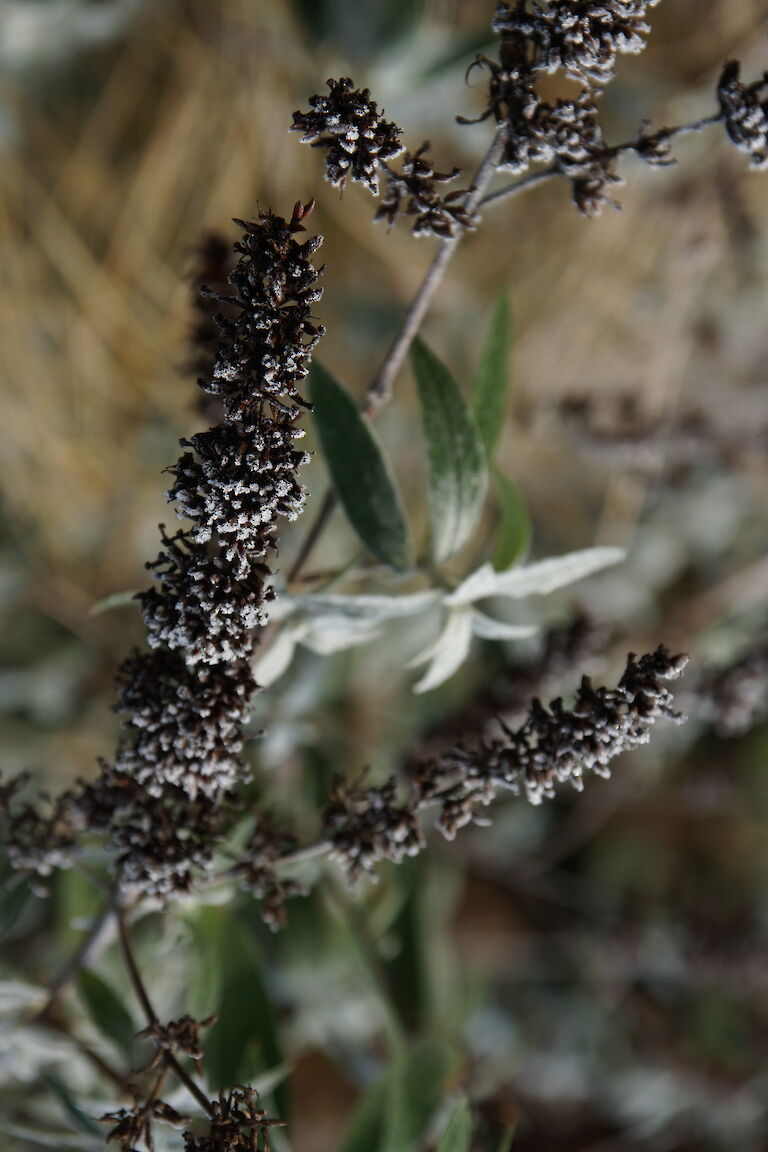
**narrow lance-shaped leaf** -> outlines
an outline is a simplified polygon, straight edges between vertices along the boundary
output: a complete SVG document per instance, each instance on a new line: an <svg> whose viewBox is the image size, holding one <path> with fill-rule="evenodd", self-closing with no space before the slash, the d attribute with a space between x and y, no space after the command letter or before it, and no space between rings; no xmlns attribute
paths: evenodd
<svg viewBox="0 0 768 1152"><path fill-rule="evenodd" d="M493 561L493 566L496 571L503 571L511 567L527 553L531 545L532 530L530 518L527 507L518 486L500 472L494 471L494 483L499 509L499 519Z"/></svg>
<svg viewBox="0 0 768 1152"><path fill-rule="evenodd" d="M59 1077L49 1072L44 1072L41 1077L57 1098L67 1119L75 1131L93 1137L99 1137L103 1143L104 1134L103 1130L80 1106L75 1100L69 1089Z"/></svg>
<svg viewBox="0 0 768 1152"><path fill-rule="evenodd" d="M23 879L17 883L10 885L0 883L0 938L5 938L6 934L10 932L32 894L31 889L27 880Z"/></svg>
<svg viewBox="0 0 768 1152"><path fill-rule="evenodd" d="M79 975L78 988L81 997L87 1007L93 1023L122 1049L129 1052L137 1029L135 1022L121 999L106 981L94 971L83 969Z"/></svg>
<svg viewBox="0 0 768 1152"><path fill-rule="evenodd" d="M471 1117L469 1103L466 1097L462 1097L450 1117L448 1123L438 1144L437 1152L469 1152L471 1129Z"/></svg>
<svg viewBox="0 0 768 1152"><path fill-rule="evenodd" d="M474 384L472 406L478 430L489 461L492 457L504 424L509 378L509 360L511 344L510 307L507 292L500 294L493 311L491 321Z"/></svg>
<svg viewBox="0 0 768 1152"><path fill-rule="evenodd" d="M253 666L253 672L257 682L262 688L269 687L286 672L292 661L297 644L303 637L305 633L305 627L303 623L296 624L288 620L279 630L269 646L260 656Z"/></svg>
<svg viewBox="0 0 768 1152"><path fill-rule="evenodd" d="M445 1082L456 1063L455 1052L442 1041L428 1037L414 1045L411 1050L395 1061L389 1072L388 1106L385 1113L381 1147L381 1152L408 1152L421 1144L426 1128L442 1098Z"/></svg>
<svg viewBox="0 0 768 1152"><path fill-rule="evenodd" d="M379 1152L381 1145L381 1135L384 1124L388 1100L388 1080L386 1074L365 1093L357 1107L337 1152Z"/></svg>
<svg viewBox="0 0 768 1152"><path fill-rule="evenodd" d="M310 375L310 395L314 408L314 418L320 442L336 493L350 522L364 544L377 558L397 569L406 569L411 563L411 552L408 525L394 475L380 443L369 421L360 412L351 396L327 370L315 361Z"/></svg>
<svg viewBox="0 0 768 1152"><path fill-rule="evenodd" d="M432 644L408 663L407 667L414 667L427 662L429 667L420 681L414 686L413 691L418 694L432 690L448 680L461 666L469 655L472 633L472 611L464 605L449 610L443 629Z"/></svg>
<svg viewBox="0 0 768 1152"><path fill-rule="evenodd" d="M374 623L411 615L423 611L437 601L439 593L435 590L419 592L395 596L373 594L349 595L326 593L310 594L292 598L282 597L289 600L293 611L300 610L314 617L332 616L336 617L343 616L352 619L368 620Z"/></svg>
<svg viewBox="0 0 768 1152"><path fill-rule="evenodd" d="M487 484L487 469L484 450L472 413L458 386L448 370L421 341L415 340L410 351L419 392L428 456L432 555L437 564L446 561L469 540L479 520Z"/></svg>
<svg viewBox="0 0 768 1152"><path fill-rule="evenodd" d="M518 598L534 595L545 595L620 562L625 558L625 551L617 547L601 546L586 549L551 558L502 572L495 572L491 564L484 564L464 580L443 602L449 606L467 605L491 596L502 596Z"/></svg>
<svg viewBox="0 0 768 1152"><path fill-rule="evenodd" d="M445 1043L431 1038L426 1038L397 1054L382 1076L363 1097L338 1148L338 1152L410 1152L421 1143L428 1124L442 1098L446 1079L456 1066L456 1052Z"/></svg>
<svg viewBox="0 0 768 1152"><path fill-rule="evenodd" d="M258 1075L275 1070L282 1062L273 1007L265 986L261 958L245 925L229 913L220 916L208 917L207 930L217 929L215 959L221 984L221 994L216 1008L218 1018L208 1033L204 1045L204 1065L209 1085L214 1092L238 1083L250 1082ZM286 1118L287 1097L282 1085L274 1094L282 1118Z"/></svg>

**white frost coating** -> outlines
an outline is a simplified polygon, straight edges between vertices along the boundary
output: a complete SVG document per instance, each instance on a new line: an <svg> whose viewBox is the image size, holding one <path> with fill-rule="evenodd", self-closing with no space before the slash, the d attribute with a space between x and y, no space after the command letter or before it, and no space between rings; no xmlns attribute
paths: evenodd
<svg viewBox="0 0 768 1152"><path fill-rule="evenodd" d="M490 564L483 565L462 582L453 593L444 599L447 605L469 604L493 596L503 596L517 598L533 595L545 595L603 569L623 561L626 555L625 550L615 547L598 547L578 551L497 573Z"/></svg>
<svg viewBox="0 0 768 1152"><path fill-rule="evenodd" d="M420 694L435 688L450 678L466 660L470 649L472 634L472 612L467 606L458 606L449 612L443 629L435 641L424 651L408 662L407 667L415 667L427 661L429 665L424 676L413 688L414 693Z"/></svg>

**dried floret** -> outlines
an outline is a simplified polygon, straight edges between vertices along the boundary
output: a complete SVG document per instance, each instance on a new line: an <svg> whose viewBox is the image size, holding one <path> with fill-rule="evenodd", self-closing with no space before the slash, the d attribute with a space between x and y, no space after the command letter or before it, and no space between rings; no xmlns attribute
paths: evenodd
<svg viewBox="0 0 768 1152"><path fill-rule="evenodd" d="M344 77L327 81L329 95L315 95L309 99L310 110L306 112L296 111L293 115L292 130L302 132L301 141L326 150L326 175L331 184L343 189L348 179L362 183L374 194L378 194L378 168L380 163L392 159L404 149L400 141L401 130L394 122L386 121L371 98L369 89L355 89L351 79Z"/></svg>
<svg viewBox="0 0 768 1152"><path fill-rule="evenodd" d="M748 155L753 169L762 170L768 168L768 98L761 100L760 96L761 90L768 88L768 73L756 84L748 86L740 80L740 63L732 59L725 65L718 84L718 98L727 133L730 139L740 150Z"/></svg>

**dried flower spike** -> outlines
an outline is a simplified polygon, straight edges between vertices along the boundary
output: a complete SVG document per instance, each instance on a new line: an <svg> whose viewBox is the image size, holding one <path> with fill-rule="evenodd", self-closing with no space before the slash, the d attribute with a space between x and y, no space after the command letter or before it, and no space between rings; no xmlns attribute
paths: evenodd
<svg viewBox="0 0 768 1152"><path fill-rule="evenodd" d="M252 631L266 620L268 555L276 549L276 522L298 516L306 496L295 475L307 456L295 447L297 420L307 406L300 392L312 350L324 330L312 320L312 306L320 298L319 275L311 260L323 238L296 241L313 206L298 201L289 220L264 212L254 221L238 221L245 233L234 249L240 257L227 278L227 293L211 294L227 309L214 317L219 336L209 375L200 382L205 392L220 399L224 417L218 425L182 443L187 449L173 468L174 483L167 496L191 525L169 537L162 529L163 551L149 566L156 585L140 595L151 652L130 655L120 668L118 710L127 713L126 732L113 766L103 762L99 778L61 795L49 815L14 799L15 784L0 793L16 866L41 876L68 862L85 830L108 832L120 854L118 864L122 881L154 896L189 890L197 874L210 870L215 845L233 802L233 787L248 776L241 754L248 702L256 687L249 665L257 641Z"/></svg>
<svg viewBox="0 0 768 1152"><path fill-rule="evenodd" d="M324 814L325 829L332 844L332 854L343 862L352 881L386 857L396 862L419 852L425 845L419 810L439 805L438 829L450 840L461 827L476 820L475 807L489 804L499 791L525 792L533 804L554 796L556 786L567 783L581 791L586 771L608 777L610 760L648 741L652 725L662 716L680 723L685 718L672 708L672 694L662 681L678 678L687 664L687 656L673 656L662 647L638 659L630 652L624 673L615 689L593 687L588 677L583 677L572 708L566 711L560 698L545 707L535 698L521 727L513 730L502 724L503 737L470 747L460 745L417 767L401 799L394 777L377 787L363 788L339 780Z"/></svg>

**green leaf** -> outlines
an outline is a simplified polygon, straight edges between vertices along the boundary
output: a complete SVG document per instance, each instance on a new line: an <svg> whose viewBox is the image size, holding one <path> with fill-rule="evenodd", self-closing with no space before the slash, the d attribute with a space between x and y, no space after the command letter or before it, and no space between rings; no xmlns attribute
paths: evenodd
<svg viewBox="0 0 768 1152"><path fill-rule="evenodd" d="M27 879L22 879L17 882L5 883L0 890L0 938L5 938L12 929L23 910L32 893Z"/></svg>
<svg viewBox="0 0 768 1152"><path fill-rule="evenodd" d="M84 1112L76 1102L65 1084L56 1076L45 1071L41 1076L59 1100L66 1115L75 1130L89 1136L98 1136L103 1142L104 1136L104 1130L98 1123Z"/></svg>
<svg viewBox="0 0 768 1152"><path fill-rule="evenodd" d="M422 6L422 0L294 0L293 5L297 18L313 41L326 41L344 57L356 59L381 54L382 50L406 36L418 19Z"/></svg>
<svg viewBox="0 0 768 1152"><path fill-rule="evenodd" d="M469 1152L471 1129L471 1117L468 1099L463 1097L454 1110L438 1144L437 1152Z"/></svg>
<svg viewBox="0 0 768 1152"><path fill-rule="evenodd" d="M493 565L496 571L504 571L521 559L529 551L532 535L532 527L528 511L518 486L498 471L494 471L494 483L500 514L493 560Z"/></svg>
<svg viewBox="0 0 768 1152"><path fill-rule="evenodd" d="M78 977L78 990L93 1022L100 1031L111 1039L123 1050L129 1053L137 1030L135 1023L122 1001L111 987L95 971L83 969Z"/></svg>
<svg viewBox="0 0 768 1152"><path fill-rule="evenodd" d="M455 74L458 70L458 65L463 64L465 69L468 62L480 55L489 56L496 46L494 40L484 28L481 32L473 31L450 42L424 70L423 75L425 79L433 79L443 75L449 71Z"/></svg>
<svg viewBox="0 0 768 1152"><path fill-rule="evenodd" d="M441 1040L429 1038L417 1043L400 1058L396 1059L388 1074L389 1081L387 1106L380 1152L407 1152L423 1139L426 1128L443 1097L445 1082L456 1061L454 1051Z"/></svg>
<svg viewBox="0 0 768 1152"><path fill-rule="evenodd" d="M411 553L409 531L400 494L390 465L369 420L361 414L352 398L327 370L315 361L310 378L310 393L318 435L336 493L352 525L368 549L379 559L397 569L410 567Z"/></svg>
<svg viewBox="0 0 768 1152"><path fill-rule="evenodd" d="M397 914L387 929L387 937L397 942L394 954L386 963L390 983L402 1017L412 1031L417 1031L426 1023L430 1005L429 975L426 954L429 942L423 897L427 866L423 855L415 859L408 859L398 868L393 881L406 893Z"/></svg>
<svg viewBox="0 0 768 1152"><path fill-rule="evenodd" d="M479 433L490 462L502 430L505 416L509 375L509 359L511 343L509 295L505 292L500 295L495 306L474 385L472 406Z"/></svg>
<svg viewBox="0 0 768 1152"><path fill-rule="evenodd" d="M130 606L138 611L139 608L138 591L133 589L113 593L95 602L89 609L89 615L93 616L97 616L113 610L114 609Z"/></svg>
<svg viewBox="0 0 768 1152"><path fill-rule="evenodd" d="M83 933L89 928L93 918L100 914L101 893L88 878L75 868L63 869L56 874L53 885L55 906L56 929L63 948L74 951L82 939Z"/></svg>
<svg viewBox="0 0 768 1152"><path fill-rule="evenodd" d="M512 1147L517 1127L517 1120L510 1125L506 1127L501 1137L497 1146L496 1152L509 1152Z"/></svg>
<svg viewBox="0 0 768 1152"><path fill-rule="evenodd" d="M273 1006L264 983L262 962L254 941L246 927L227 912L221 916L216 935L216 960L221 982L221 998L217 1006L218 1020L209 1030L204 1043L204 1066L209 1086L215 1092L256 1079L258 1075L276 1068L282 1061ZM278 1102L281 1118L286 1119L285 1100L281 1098ZM285 1096L278 1088L275 1095Z"/></svg>
<svg viewBox="0 0 768 1152"><path fill-rule="evenodd" d="M421 402L423 423L428 452L432 556L437 563L445 562L469 540L479 520L487 484L487 470L483 446L471 411L449 371L419 339L412 343L411 356Z"/></svg>
<svg viewBox="0 0 768 1152"><path fill-rule="evenodd" d="M408 1152L422 1140L428 1124L442 1099L446 1079L456 1065L456 1053L445 1041L430 1038L418 1042L398 1054L381 1077L367 1092L360 1103L337 1152Z"/></svg>
<svg viewBox="0 0 768 1152"><path fill-rule="evenodd" d="M388 1096L388 1079L386 1074L367 1091L358 1105L337 1152L379 1152L385 1119Z"/></svg>

